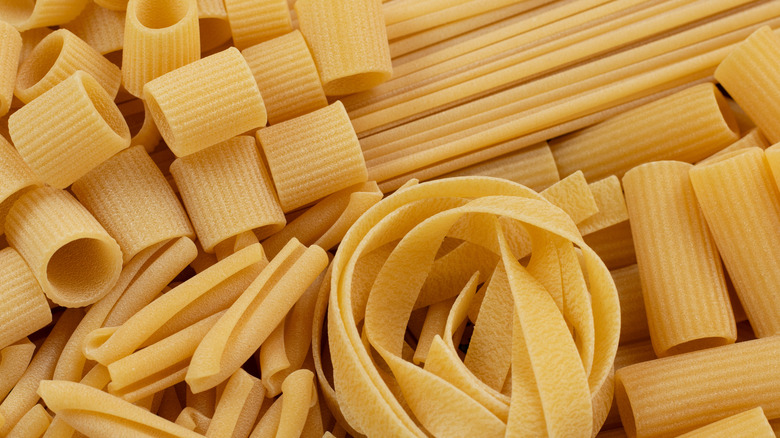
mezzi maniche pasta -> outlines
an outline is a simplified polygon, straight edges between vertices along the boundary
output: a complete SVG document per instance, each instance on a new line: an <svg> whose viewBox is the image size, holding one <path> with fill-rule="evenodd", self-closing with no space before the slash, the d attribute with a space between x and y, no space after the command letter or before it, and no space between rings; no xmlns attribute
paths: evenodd
<svg viewBox="0 0 780 438"><path fill-rule="evenodd" d="M759 0L31 0L0 2L0 438L153 437L421 437L772 436L779 423L780 211L780 131L780 2Z"/></svg>

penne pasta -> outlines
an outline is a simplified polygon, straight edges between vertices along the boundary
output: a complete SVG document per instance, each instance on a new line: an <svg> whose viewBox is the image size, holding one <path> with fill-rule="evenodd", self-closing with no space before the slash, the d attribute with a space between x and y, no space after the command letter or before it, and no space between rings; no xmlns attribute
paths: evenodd
<svg viewBox="0 0 780 438"><path fill-rule="evenodd" d="M4 21L0 21L0 54L0 116L7 114L11 107L14 89L17 78L17 72L22 46L22 38L19 32L10 24Z"/></svg>
<svg viewBox="0 0 780 438"><path fill-rule="evenodd" d="M80 38L101 54L104 55L123 50L124 40L125 15L124 11L113 10L99 5L95 2L89 2L78 17L62 26Z"/></svg>
<svg viewBox="0 0 780 438"><path fill-rule="evenodd" d="M27 191L42 184L37 176L24 161L14 147L7 141L5 137L0 136L0 236L4 233L5 218L16 200Z"/></svg>
<svg viewBox="0 0 780 438"><path fill-rule="evenodd" d="M225 7L232 35L234 46L241 50L285 34L293 30L290 15L290 9L286 0L225 0Z"/></svg>
<svg viewBox="0 0 780 438"><path fill-rule="evenodd" d="M4 349L49 324L52 320L52 315L46 298L33 273L18 252L12 248L0 249L0 282L3 286L0 290L0 329L0 348Z"/></svg>

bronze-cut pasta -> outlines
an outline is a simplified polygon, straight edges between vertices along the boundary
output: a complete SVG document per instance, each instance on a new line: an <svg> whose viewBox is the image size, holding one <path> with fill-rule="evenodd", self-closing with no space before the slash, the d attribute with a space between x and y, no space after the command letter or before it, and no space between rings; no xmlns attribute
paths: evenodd
<svg viewBox="0 0 780 438"><path fill-rule="evenodd" d="M36 404L33 408L28 411L17 423L11 431L5 437L12 438L40 438L47 430L51 422L52 418L47 412L45 408L40 404Z"/></svg>
<svg viewBox="0 0 780 438"><path fill-rule="evenodd" d="M206 433L210 426L211 419L196 409L191 407L184 407L175 419L175 424L179 425L187 429L202 435Z"/></svg>
<svg viewBox="0 0 780 438"><path fill-rule="evenodd" d="M232 35L234 46L240 50L249 47L285 34L293 30L290 14L290 9L286 0L225 0L225 7Z"/></svg>
<svg viewBox="0 0 780 438"><path fill-rule="evenodd" d="M12 207L6 219L6 233L10 244L17 249L29 266L47 297L58 304L71 307L79 307L91 304L105 296L118 280L122 265L122 255L120 247L92 215L67 192L46 186L25 193Z"/></svg>
<svg viewBox="0 0 780 438"><path fill-rule="evenodd" d="M11 107L12 100L17 76L17 72L22 46L22 38L19 32L10 24L4 21L0 21L0 54L0 116L5 115Z"/></svg>
<svg viewBox="0 0 780 438"><path fill-rule="evenodd" d="M58 25L66 23L76 18L86 5L89 0L38 0L29 2L6 2L0 6L0 20L10 23L20 31L25 31L31 29Z"/></svg>
<svg viewBox="0 0 780 438"><path fill-rule="evenodd" d="M284 226L285 218L274 191L273 185L258 150L255 138L250 136L238 136L199 152L176 159L170 169L203 248L208 252L213 252L216 246L227 239L248 231L254 231L262 237L272 234Z"/></svg>
<svg viewBox="0 0 780 438"><path fill-rule="evenodd" d="M41 287L27 264L15 249L11 248L0 249L0 306L0 348L3 349L23 339L37 330L43 328L51 322L52 316L48 303Z"/></svg>
<svg viewBox="0 0 780 438"><path fill-rule="evenodd" d="M765 415L761 406L736 414L679 436L679 438L771 438L776 436Z"/></svg>
<svg viewBox="0 0 780 438"><path fill-rule="evenodd" d="M231 29L229 23L224 1L218 0L198 0L200 44L202 52L208 52L217 48L231 40Z"/></svg>
<svg viewBox="0 0 780 438"><path fill-rule="evenodd" d="M18 110L9 119L9 130L13 143L25 161L44 182L58 188L65 188L110 157L130 145L130 134L126 123L111 97L96 79L84 72L78 71Z"/></svg>
<svg viewBox="0 0 780 438"><path fill-rule="evenodd" d="M585 236L628 220L628 212L626 208L625 200L619 179L614 175L589 184L592 193L599 212L578 223L578 227L583 236Z"/></svg>
<svg viewBox="0 0 780 438"><path fill-rule="evenodd" d="M605 196L600 195L607 190L600 190L604 183L609 183L609 180L604 180L600 182L594 183L595 190L591 190L581 171L577 171L540 192L543 197L566 212L572 219L575 223L580 224L585 220L599 213L604 214L603 211L609 208L600 208L598 202L606 204ZM598 201L594 194L599 193ZM589 228L594 229L595 222Z"/></svg>
<svg viewBox="0 0 780 438"><path fill-rule="evenodd" d="M170 149L179 157L191 154L251 130L265 126L267 119L262 97L249 67L239 51L232 47L177 69L150 82L144 88L144 99L149 107L155 122Z"/></svg>
<svg viewBox="0 0 780 438"><path fill-rule="evenodd" d="M289 33L244 49L242 53L251 69L264 100L268 115L268 121L271 125L288 120L327 106L327 100L315 65L308 47L300 31L296 30Z"/></svg>
<svg viewBox="0 0 780 438"><path fill-rule="evenodd" d="M341 102L337 101L329 106L299 117L257 131L257 137L262 148L284 212L290 212L347 187L367 181L366 167L357 137Z"/></svg>
<svg viewBox="0 0 780 438"><path fill-rule="evenodd" d="M246 438L250 435L264 398L265 390L260 380L254 377L242 369L238 369L227 382L218 403L205 436L209 438Z"/></svg>
<svg viewBox="0 0 780 438"><path fill-rule="evenodd" d="M15 343L0 349L0 400L5 398L25 372L33 356L35 349L35 345L26 338Z"/></svg>
<svg viewBox="0 0 780 438"><path fill-rule="evenodd" d="M4 229L5 219L9 211L16 200L27 191L42 184L37 176L24 161L14 147L7 141L5 137L0 136L0 235L4 233Z"/></svg>
<svg viewBox="0 0 780 438"><path fill-rule="evenodd" d="M641 282L639 274L639 270L637 264L633 264L628 266L610 271L617 289L620 302L621 314L621 326L620 343L621 345L643 340L648 339L650 335L647 320Z"/></svg>
<svg viewBox="0 0 780 438"><path fill-rule="evenodd" d="M194 239L195 235L184 209L162 174L147 153L143 146L135 146L119 153L88 173L73 184L72 190L81 203L91 212L117 242L122 250L125 264L141 251L157 243L184 236Z"/></svg>
<svg viewBox="0 0 780 438"><path fill-rule="evenodd" d="M97 2L89 2L80 15L75 19L62 26L83 40L100 53L104 55L122 50L124 43L125 11L111 10L97 4Z"/></svg>
<svg viewBox="0 0 780 438"><path fill-rule="evenodd" d="M392 76L392 67L386 29L380 0L341 0L325 3L314 0L302 0L295 3L300 29L310 48L327 95L343 95L365 90L384 82Z"/></svg>
<svg viewBox="0 0 780 438"><path fill-rule="evenodd" d="M22 48L19 60L20 65L32 51L39 42L49 34L53 32L53 30L47 27L37 28L21 32L22 40ZM16 102L12 102L12 106L20 106L21 102L17 100Z"/></svg>
<svg viewBox="0 0 780 438"><path fill-rule="evenodd" d="M313 380L314 374L310 371L305 369L301 369L289 375L284 381L282 388L284 396L281 409L279 425L275 435L280 438L293 438L301 436L310 409L313 405L316 398L316 393Z"/></svg>
<svg viewBox="0 0 780 438"><path fill-rule="evenodd" d="M770 145L758 128L753 128L741 138L727 147L700 161L696 164L705 163L714 160L721 156L732 152L732 151L754 147L759 147L766 150Z"/></svg>

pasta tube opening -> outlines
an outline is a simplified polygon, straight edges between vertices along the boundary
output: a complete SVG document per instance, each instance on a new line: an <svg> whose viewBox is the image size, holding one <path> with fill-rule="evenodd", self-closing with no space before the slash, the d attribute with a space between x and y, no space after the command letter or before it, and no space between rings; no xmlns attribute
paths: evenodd
<svg viewBox="0 0 780 438"><path fill-rule="evenodd" d="M636 436L636 432L637 430L633 408L623 383L620 379L616 379L615 384L614 396L619 410L622 424L625 431L628 436Z"/></svg>
<svg viewBox="0 0 780 438"><path fill-rule="evenodd" d="M31 1L10 1L0 3L0 19L9 23L17 27L27 21L32 16L35 6L35 2Z"/></svg>
<svg viewBox="0 0 780 438"><path fill-rule="evenodd" d="M121 112L111 99L106 99L106 92L98 82L92 78L86 79L88 75L82 74L83 79L80 82L84 89L87 96L97 111L98 115L102 118L115 134L124 140L129 141L130 137L129 129Z"/></svg>
<svg viewBox="0 0 780 438"><path fill-rule="evenodd" d="M31 88L42 80L55 64L60 56L64 46L64 34L55 32L42 40L33 50L30 57L28 56L29 62L25 62L20 65L17 80L17 89L24 92Z"/></svg>
<svg viewBox="0 0 780 438"><path fill-rule="evenodd" d="M135 3L135 14L140 24L150 29L161 29L175 25L185 18L189 9L189 2L184 0L157 0L153 1L139 1Z"/></svg>
<svg viewBox="0 0 780 438"><path fill-rule="evenodd" d="M117 266L115 262L116 244L95 238L82 238L73 241L58 249L52 256L47 265L47 279L51 286L53 292L59 297L69 302L82 301L84 297L84 291L104 291L112 286L116 282L117 272Z"/></svg>

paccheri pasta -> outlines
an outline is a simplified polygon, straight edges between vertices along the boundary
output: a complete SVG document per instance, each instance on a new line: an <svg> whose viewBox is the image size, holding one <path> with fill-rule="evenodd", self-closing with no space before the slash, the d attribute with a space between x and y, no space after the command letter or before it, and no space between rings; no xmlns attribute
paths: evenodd
<svg viewBox="0 0 780 438"><path fill-rule="evenodd" d="M453 436L540 437L772 436L780 423L777 375L777 229L780 212L778 122L780 2L757 0L29 0L0 2L0 437L61 438L135 436L260 438L265 437Z"/></svg>

